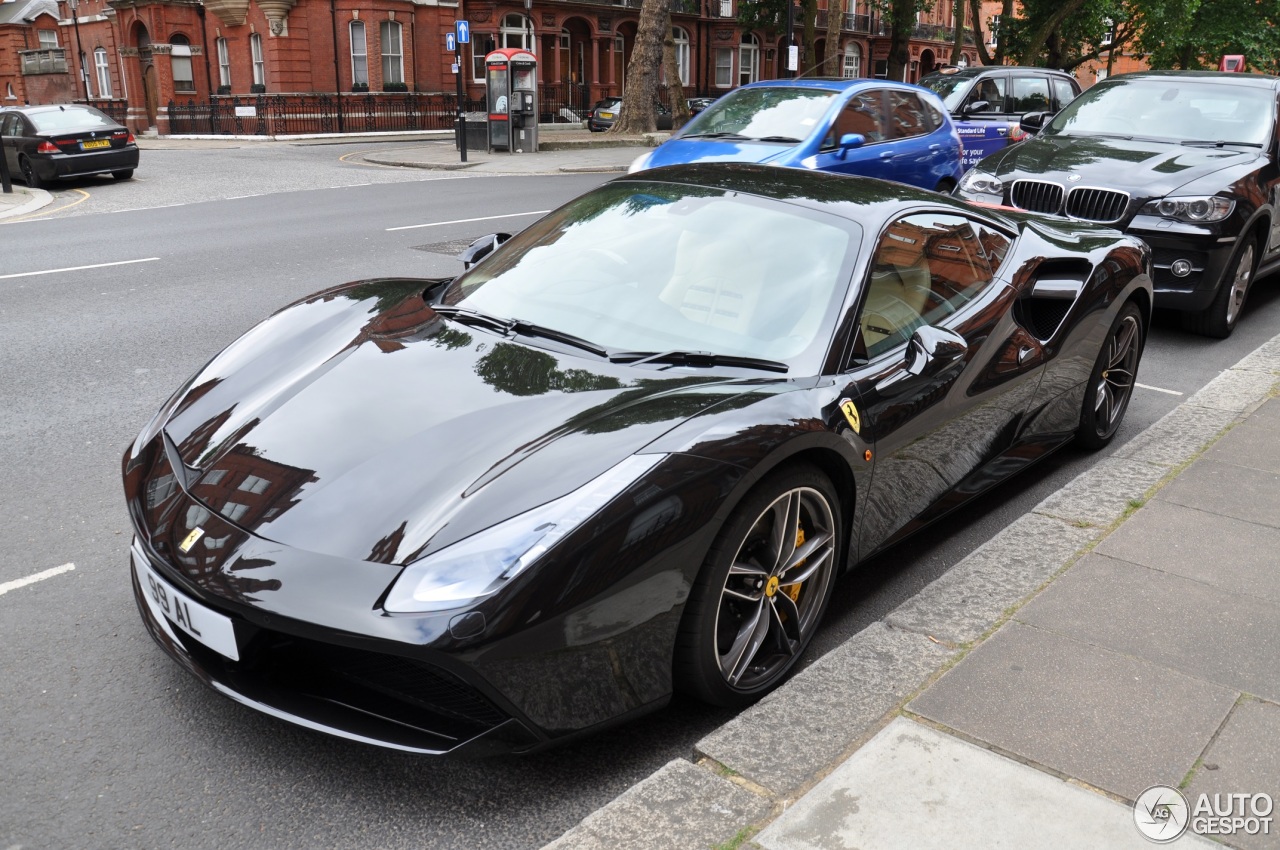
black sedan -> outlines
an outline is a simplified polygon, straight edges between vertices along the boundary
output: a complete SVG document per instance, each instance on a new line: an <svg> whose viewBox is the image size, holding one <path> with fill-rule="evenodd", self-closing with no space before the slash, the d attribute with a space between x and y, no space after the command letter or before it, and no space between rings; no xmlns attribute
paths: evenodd
<svg viewBox="0 0 1280 850"><path fill-rule="evenodd" d="M1192 72L1148 72L1113 77L1091 88L1046 123L1046 113L1024 115L1023 128L1039 132L1036 139L984 158L962 181L954 193L961 197L1112 225L1147 241L1154 253L1156 305L1182 311L1187 330L1222 338L1234 330L1253 279L1280 266L1280 227L1277 113L1280 79L1234 73Z"/></svg>
<svg viewBox="0 0 1280 850"><path fill-rule="evenodd" d="M1072 439L1101 447L1118 431L1133 386L1151 309L1148 249L1109 229L993 212L898 184L750 165L679 166L618 179L567 204L493 250L500 238L481 239L465 257L474 264L457 279L375 279L332 288L277 312L213 359L165 404L123 456L124 488L133 525L132 584L142 616L155 641L206 685L248 706L314 730L417 753L527 751L661 707L676 689L718 705L745 705L780 683L813 637L838 575Z"/></svg>
<svg viewBox="0 0 1280 850"><path fill-rule="evenodd" d="M87 106L64 104L55 105L14 107L0 111L0 144L11 173L20 175L29 187L38 188L57 179L108 173L120 180L131 178L139 162L139 152L134 135L101 111Z"/></svg>

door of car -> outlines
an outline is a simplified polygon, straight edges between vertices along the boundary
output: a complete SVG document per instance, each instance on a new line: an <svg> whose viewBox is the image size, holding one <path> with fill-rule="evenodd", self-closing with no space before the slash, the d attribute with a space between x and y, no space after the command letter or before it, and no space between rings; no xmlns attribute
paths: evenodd
<svg viewBox="0 0 1280 850"><path fill-rule="evenodd" d="M925 189L935 189L939 181L938 175L952 172L946 161L954 156L953 143L949 136L937 131L938 124L932 113L918 95L911 91L888 90L886 101L888 109L886 124L887 138L895 149L895 154L891 159L892 179Z"/></svg>
<svg viewBox="0 0 1280 850"><path fill-rule="evenodd" d="M843 106L828 130L816 159L817 170L889 179L894 179L894 158L897 152L896 146L889 143L890 133L886 125L887 92L879 89L857 91ZM864 142L860 147L842 150L839 145L841 139L848 134L862 135Z"/></svg>
<svg viewBox="0 0 1280 850"><path fill-rule="evenodd" d="M946 211L921 211L896 218L880 234L861 295L848 370L841 379L842 399L853 402L855 410L836 411L836 416L851 415L863 440L874 444L872 482L864 495L858 547L860 558L902 536L985 486L984 469L1010 448L1039 381L1043 362L1011 314L1016 292L995 275L1011 241L1010 235L984 222Z"/></svg>
<svg viewBox="0 0 1280 850"><path fill-rule="evenodd" d="M1008 143L1010 128L1007 106L1008 78L1004 73L985 74L977 79L953 117L964 145L962 165L967 170L983 158L1004 148Z"/></svg>

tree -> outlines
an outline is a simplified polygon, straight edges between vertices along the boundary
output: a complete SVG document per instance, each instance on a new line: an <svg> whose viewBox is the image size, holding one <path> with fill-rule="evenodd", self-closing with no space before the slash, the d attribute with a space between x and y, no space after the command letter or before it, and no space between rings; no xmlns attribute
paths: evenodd
<svg viewBox="0 0 1280 850"><path fill-rule="evenodd" d="M958 65L963 55L963 40L965 28L966 6L966 0L955 0L954 7L954 17L955 27L954 38L950 60L950 65Z"/></svg>
<svg viewBox="0 0 1280 850"><path fill-rule="evenodd" d="M828 14L825 38L826 50L824 58L825 69L824 74L831 77L840 77L844 73L841 64L843 58L839 49L840 37L844 15L844 5L843 0L828 0Z"/></svg>
<svg viewBox="0 0 1280 850"><path fill-rule="evenodd" d="M668 13L668 19L663 47L664 74L667 80L673 132L683 126L691 117L688 103L684 90L676 55L674 30Z"/></svg>
<svg viewBox="0 0 1280 850"><path fill-rule="evenodd" d="M626 82L620 114L608 132L616 134L640 134L656 131L656 120L654 106L658 85L658 73L662 59L664 34L670 32L670 10L673 0L642 0L639 23L632 54L626 70Z"/></svg>
<svg viewBox="0 0 1280 850"><path fill-rule="evenodd" d="M909 43L913 33L918 13L931 9L935 0L877 0L877 6L888 19L890 26L890 36L887 77L892 80L904 80L910 60Z"/></svg>
<svg viewBox="0 0 1280 850"><path fill-rule="evenodd" d="M1149 64L1154 68L1186 69L1215 68L1220 57L1225 54L1243 54L1251 70L1273 73L1280 72L1280 3L1271 0L1134 0L1141 13L1141 32L1137 39L1138 48L1149 55Z"/></svg>

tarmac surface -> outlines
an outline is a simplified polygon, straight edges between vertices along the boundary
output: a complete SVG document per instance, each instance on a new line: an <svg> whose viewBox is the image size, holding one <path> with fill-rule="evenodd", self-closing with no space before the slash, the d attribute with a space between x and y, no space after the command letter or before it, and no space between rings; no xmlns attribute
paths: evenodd
<svg viewBox="0 0 1280 850"><path fill-rule="evenodd" d="M549 850L756 847L772 850L887 850L927 848L1117 848L1149 846L1136 824L1135 801L1153 785L1181 789L1185 807L1150 825L1159 830L1181 817L1192 827L1170 846L1213 847L1196 833L1225 823L1193 816L1201 798L1257 806L1234 832L1215 840L1245 850L1280 847L1280 703L1280 346L1279 335L1221 375L1142 434L1026 514L906 603L800 673L775 692L699 742L688 759L673 760L548 846ZM528 155L471 151L464 166L450 138L420 138L363 157L374 164L454 170L480 175L621 171L655 139L617 139L582 132L543 134L551 149ZM14 183L12 194L0 193L0 218L29 213L51 202L50 193ZM158 139L142 146L200 145L211 140Z"/></svg>

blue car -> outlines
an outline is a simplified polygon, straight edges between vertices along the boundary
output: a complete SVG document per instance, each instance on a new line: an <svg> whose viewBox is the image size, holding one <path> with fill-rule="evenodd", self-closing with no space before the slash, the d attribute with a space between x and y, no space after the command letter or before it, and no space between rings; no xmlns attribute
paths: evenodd
<svg viewBox="0 0 1280 850"><path fill-rule="evenodd" d="M959 137L939 99L933 93L912 85L872 79L796 79L755 82L724 95L687 123L675 137L633 162L630 171L683 163L708 162L749 162L888 179L943 193L951 190L961 177L962 146Z"/></svg>

